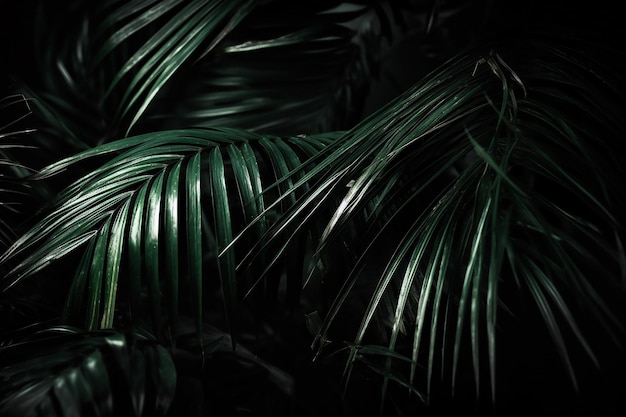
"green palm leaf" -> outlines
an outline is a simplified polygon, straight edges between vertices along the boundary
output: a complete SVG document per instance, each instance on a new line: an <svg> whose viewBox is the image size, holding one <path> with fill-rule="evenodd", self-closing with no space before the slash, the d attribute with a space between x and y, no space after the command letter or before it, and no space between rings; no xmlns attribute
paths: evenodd
<svg viewBox="0 0 626 417"><path fill-rule="evenodd" d="M261 190L301 165L310 155L305 152L317 152L327 144L327 138L313 136L289 139L257 135L230 129L188 129L152 133L115 141L84 152L42 169L38 176L42 180L97 157L110 159L61 192L41 220L12 245L2 257L1 262L19 261L2 281L5 289L19 285L21 281L80 248L85 248L70 288L66 308L66 319L79 322L88 329L114 327L115 315L121 312L119 286L130 289L123 296L133 314L140 314L147 307L156 332L159 336L173 332L181 301L200 324L204 308L209 302L203 295L205 288L220 288L231 326L236 322L232 317L241 292L252 291L257 282L241 281L236 274L236 250L246 252L245 248L229 247L223 257L206 257L206 253L223 251L231 242L232 237L254 219L259 219L256 230L260 238L272 213L263 209L267 198ZM147 306L143 306L142 293L147 297ZM288 278L300 283L300 275Z"/></svg>
<svg viewBox="0 0 626 417"><path fill-rule="evenodd" d="M286 199L306 184L309 188L267 234L269 241L286 242L293 238L290 227L302 229L309 219L324 216L320 210L332 210L316 254L332 269L334 241L347 239L349 228L369 227L359 241L351 242L353 252L361 254L350 277L337 283L338 291L318 334L318 341L327 340L329 328L345 314L354 314L358 299L367 299L348 360L347 377L357 356L358 347L373 340L386 340L388 349L408 356L410 380L414 380L420 358L427 360L427 387L433 377L435 365L451 358L452 388L468 333L477 393L483 361L488 362L492 391L495 398L497 316L510 302L500 297L501 288L525 288L542 315L575 384L575 376L567 348L570 333L595 361L591 345L578 321L590 312L611 336L624 330L605 296L620 290L623 229L618 214L624 202L623 186L624 171L615 155L622 126L615 110L623 99L606 88L603 68L595 68L575 51L557 47L544 39L538 44L526 38L523 45L514 42L516 62L504 60L508 46L496 44L496 52L466 55L449 62L406 93L331 143L309 171L280 198ZM367 280L382 267L371 260L382 255L388 257L375 284ZM374 321L385 324L382 336L376 337ZM387 357L383 395L393 357ZM605 101L587 101L586 97L613 97Z"/></svg>
<svg viewBox="0 0 626 417"><path fill-rule="evenodd" d="M168 352L153 339L137 334L126 334L113 331L81 332L71 328L61 327L41 331L28 339L0 348L0 372L3 382L0 392L0 412L6 416L44 416L93 415L110 416L122 414L132 416L165 415L173 399L176 385L176 372L173 361Z"/></svg>
<svg viewBox="0 0 626 417"><path fill-rule="evenodd" d="M311 367L300 367L311 352L299 333L303 311L312 335L315 359L332 349L345 354L344 381L364 389L373 371L381 380L381 415L397 404L399 415L413 411L403 395L435 404L441 384L462 395L449 402L464 405L466 389L484 397L536 394L537 380L525 387L510 370L529 376L548 361L529 354L545 349L538 333L548 337L574 387L578 388L580 356L592 366L623 365L621 351L613 358L602 344L610 340L623 349L626 258L623 247L626 198L622 148L624 96L622 52L609 49L618 44L622 30L608 3L584 9L531 2L354 1L154 0L69 0L63 3L28 1L3 4L0 19L11 32L2 46L2 67L16 82L16 94L0 100L0 313L4 327L0 336L0 414L201 414L199 398L214 412L256 411L260 405L280 414L276 404L304 401L311 414L326 415L326 402L333 410L370 412L367 393L334 405L335 385ZM141 335L94 330L149 327L161 344L175 345L176 374L184 378L171 411L174 375L168 353ZM622 386L612 381L601 388L592 383L593 410L618 404L610 395ZM24 335L56 323L60 320L91 331L56 328L22 341ZM473 41L479 44L426 76L426 71ZM543 384L550 392L542 395L564 408L550 381ZM23 137L44 151L24 150ZM27 130L18 119L33 110ZM507 345L515 350L513 363L506 362ZM501 29L495 42L480 36ZM290 315L280 316L281 294ZM379 102L402 94L379 110Z"/></svg>
<svg viewBox="0 0 626 417"><path fill-rule="evenodd" d="M206 126L228 126L257 131L290 135L333 130L352 123L358 115L360 104L354 98L361 97L368 87L373 57L377 51L373 41L370 49L358 44L376 33L361 33L346 22L360 18L377 19L369 7L344 10L332 2L307 2L299 13L300 17L297 23L287 17L291 12L279 3L256 7L238 29L231 34L215 57L200 60L183 79L173 80L174 85L163 99L163 103L176 103L174 108L164 105L163 109L147 116L151 122L162 128L174 128L181 125ZM372 25L360 25L369 31L373 31ZM189 76L198 82L189 83Z"/></svg>
<svg viewBox="0 0 626 417"><path fill-rule="evenodd" d="M70 145L79 150L128 134L176 72L208 53L250 12L256 2L252 0L230 1L195 0L191 2L174 1L133 1L122 4L116 1L99 2L95 7L89 2L76 0L70 2L64 13L45 3L38 4L33 27L37 64L41 69L41 79L30 79L16 73L25 95L36 98L37 113L42 125L51 135L46 142L52 139Z"/></svg>
<svg viewBox="0 0 626 417"><path fill-rule="evenodd" d="M115 25L125 20L121 18L110 19L114 27L104 27L96 31L95 38L115 30L113 35L104 43L94 59L96 64L124 41L149 23L152 27L159 22L159 15L165 15L168 19L142 46L133 53L111 81L105 96L107 98L123 78L132 75L130 82L126 83L119 105L118 120L129 117L127 132L135 125L150 103L179 67L193 56L213 34L212 42L204 48L203 54L209 52L248 12L255 1L195 1L177 8L181 2L169 2L165 11L165 3L143 5L138 3L128 14L135 18L116 30Z"/></svg>
<svg viewBox="0 0 626 417"><path fill-rule="evenodd" d="M402 2L351 5L340 2L305 2L298 8L299 20L292 20L293 6L287 1L258 2L253 0L227 1L133 1L125 3L106 1L92 7L89 2L73 0L66 14L41 3L34 26L37 58L43 80L24 79L24 93L37 98L36 106L42 126L53 135L42 142L52 150L51 139L69 144L76 151L129 134L194 126L226 126L287 135L342 129L355 123L363 109L363 100L376 70L379 51L383 42L391 39L390 14L398 21L427 13L430 6L411 6Z"/></svg>

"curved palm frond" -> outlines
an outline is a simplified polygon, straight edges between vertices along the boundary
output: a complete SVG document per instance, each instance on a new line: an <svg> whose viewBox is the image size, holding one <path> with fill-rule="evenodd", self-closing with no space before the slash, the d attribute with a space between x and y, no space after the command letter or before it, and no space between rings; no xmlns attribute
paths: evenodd
<svg viewBox="0 0 626 417"><path fill-rule="evenodd" d="M76 270L67 302L67 319L83 321L87 329L113 327L115 315L121 307L117 289L124 286L127 308L141 316L142 294L146 294L156 334L161 335L165 325L174 327L180 301L201 325L204 287L221 288L224 304L230 320L242 291L252 291L260 279L249 275L247 281L238 280L235 269L236 255L233 246L220 258L212 256L230 244L233 236L255 219L255 236L262 236L272 219L281 209L274 208L273 213L265 210L270 195L263 194L263 188L301 167L303 161L324 148L333 135L284 139L225 129L191 129L150 133L105 144L61 161L40 171L37 178L47 178L78 164L97 157L110 159L61 192L45 216L10 247L0 261L21 259L3 279L3 288L7 289L81 247L86 248ZM300 275L289 278L288 287L301 286ZM301 262L293 258L284 260L287 264ZM215 287L212 276L219 277L219 286Z"/></svg>
<svg viewBox="0 0 626 417"><path fill-rule="evenodd" d="M574 49L563 48L543 38L538 43L527 37L523 43L495 44L495 51L468 54L447 63L399 98L330 144L314 166L283 198L306 183L309 188L267 233L268 241L291 239L283 230L296 223L300 229L311 218L324 217L318 210L331 208L335 214L328 218L316 255L332 267L334 240L349 242L359 258L350 277L337 283L338 291L316 338L322 348L335 321L346 315L362 312L346 367L347 378L364 345L375 343L376 323L382 323L386 348L408 356L410 381L414 380L420 360L426 360L426 383L428 392L436 365L452 360L451 384L453 388L464 342L469 339L477 393L484 361L487 366L494 398L498 312L508 310L516 298L502 294L521 292L537 306L575 385L576 378L567 348L573 337L596 362L592 345L580 323L590 314L610 337L625 331L609 300L612 292L623 292L624 262L622 212L625 202L622 183L625 176L617 151L624 130L616 109L623 108L624 99L601 74L605 72ZM352 243L344 232L347 225L370 226ZM394 356L387 354L383 360L384 394ZM515 47L514 62L506 54ZM381 266L371 260L388 258ZM253 250L246 259L255 259Z"/></svg>
<svg viewBox="0 0 626 417"><path fill-rule="evenodd" d="M24 79L26 95L37 98L43 125L50 129L57 144L70 140L67 144L76 151L117 138L131 130L162 89L179 69L212 50L250 11L257 1L251 0L223 1L196 0L192 2L172 1L134 1L123 4L116 1L99 2L95 8L91 2L71 1L66 10L61 11L43 2L39 4L36 19L33 23L37 64L40 68L41 79Z"/></svg>
<svg viewBox="0 0 626 417"><path fill-rule="evenodd" d="M609 1L584 8L534 2L444 2L440 0L300 0L142 0L66 1L63 8L52 2L28 0L3 4L0 19L12 35L3 37L1 67L18 83L17 95L0 99L0 379L0 413L25 413L33 406L57 414L132 412L165 414L175 395L169 415L258 410L261 401L270 409L306 398L306 415L366 414L378 397L369 393L372 370L382 382L381 415L397 404L399 416L409 414L416 403L437 403L439 386L452 386L454 405L472 407L476 395L492 412L496 393L518 412L539 405L537 369L561 372L583 391L595 382L585 370L612 364L612 346L624 347L626 304L626 259L623 247L626 199L623 157L624 56L619 48L624 28ZM590 409L617 407L624 364L622 351L605 377L620 376L620 382L594 386ZM23 129L13 121L33 110L37 134L27 138L43 150L36 160L18 158L25 150L11 142ZM344 386L359 390L356 401L340 399L335 379L343 370L329 350L346 354ZM562 401L543 377L544 397L562 412L564 403L578 412L579 399ZM27 335L60 322L88 329L89 333L62 328L19 342ZM150 328L156 339L93 329ZM173 392L170 357L158 344L172 348L177 374L187 381ZM443 63L463 46L476 42L479 47ZM321 378L308 361L314 355L324 367ZM499 41L483 43L475 36L488 33ZM39 188L57 193L54 197L34 196ZM210 409L186 407L201 398ZM276 320L282 301L290 312ZM379 103L402 94L380 110ZM170 375L160 382L158 370Z"/></svg>
<svg viewBox="0 0 626 417"><path fill-rule="evenodd" d="M108 17L104 19L95 32L94 39L104 38L94 57L94 64L99 66L106 57L131 42L133 36L145 29L155 32L130 55L123 54L123 64L107 86L104 99L109 98L119 86L123 85L123 94L118 93L115 102L118 110L115 120L127 120L126 134L132 129L153 99L178 69L195 55L196 59L210 52L250 11L257 1L251 0L239 1L194 1L186 4L180 1L160 2L135 2L114 9Z"/></svg>
<svg viewBox="0 0 626 417"><path fill-rule="evenodd" d="M144 416L164 416L173 400L176 384L176 370L170 354L153 339L140 334L126 334L114 331L83 332L67 327L58 327L39 332L28 339L0 348L0 376L4 382L0 388L0 413L4 416L27 416L44 415L49 416L90 415L111 416L115 415Z"/></svg>
<svg viewBox="0 0 626 417"><path fill-rule="evenodd" d="M163 129L182 126L227 126L256 131L290 135L342 129L347 125L352 125L359 115L369 84L382 34L373 24L384 17L384 11L375 12L373 6L363 5L350 7L337 2L301 2L295 11L292 2L275 1L256 7L223 44L215 55L201 60L176 83L172 84L171 92L162 99L164 110L148 116L147 123L155 123ZM197 82L189 83L190 75ZM292 17L295 12L298 17L296 21ZM173 110L169 103L175 103ZM368 25L363 20L372 21Z"/></svg>
<svg viewBox="0 0 626 417"><path fill-rule="evenodd" d="M56 139L45 144L67 142L67 155L128 134L131 129L136 133L194 126L226 126L287 135L343 129L354 124L360 115L372 78L376 73L382 43L401 34L392 33L391 14L396 21L428 15L431 7L428 1L418 7L406 2L357 2L353 5L338 1L304 2L296 8L288 1L259 2L246 0L232 2L197 0L187 4L178 0L164 1L101 2L94 8L88 2L74 0L66 13L41 3L35 26L36 54L42 80L25 79L24 93L35 98L42 126ZM297 11L297 21L289 17Z"/></svg>
<svg viewBox="0 0 626 417"><path fill-rule="evenodd" d="M358 1L354 2L330 1L303 1L295 5L289 0L276 0L260 4L252 10L211 55L198 60L194 66L174 77L150 113L146 113L143 124L160 130L190 126L224 126L283 135L341 130L351 127L360 119L370 87L379 76L379 68L386 46L400 43L408 34L408 21L415 25L411 31L427 33L437 19L432 17L427 28L426 17L435 6L430 1L420 2ZM414 60L424 59L428 52L419 49ZM454 13L464 14L462 7Z"/></svg>

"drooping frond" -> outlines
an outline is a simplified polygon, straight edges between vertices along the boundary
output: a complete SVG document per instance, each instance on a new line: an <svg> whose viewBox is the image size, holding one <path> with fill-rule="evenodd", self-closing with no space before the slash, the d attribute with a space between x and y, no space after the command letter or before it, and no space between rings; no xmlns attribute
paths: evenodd
<svg viewBox="0 0 626 417"><path fill-rule="evenodd" d="M626 310L626 256L623 248L626 199L623 154L625 90L621 23L609 1L584 8L536 1L318 0L68 0L63 3L27 0L3 3L0 69L17 88L0 102L0 390L0 413L24 413L31 405L52 413L112 413L120 401L137 414L163 414L173 396L166 352L136 334L100 332L95 329L150 328L160 345L171 346L177 369L186 373L170 415L201 414L200 407L185 407L217 394L225 406L201 411L240 411L256 400L280 415L274 403L296 401L311 407L310 414L330 415L325 406L353 414L369 410L369 391L359 391L354 401L339 399L341 389L327 378L337 374L329 361L347 353L344 371L345 389L382 380L381 416L397 405L399 414L410 414L415 401L397 403L396 388L420 402L437 402L439 387L453 387L452 404L462 405L473 389L489 409L497 395L534 397L538 384L517 379L563 370L576 387L587 366L618 364L607 376L623 370L623 352L611 357L612 341L623 347ZM625 384L613 383L587 403L617 405L610 396ZM28 339L37 330L57 324L61 320L91 332L60 329ZM605 389L583 380L579 387L595 394ZM321 375L306 361L313 356L325 367ZM478 47L444 62L470 43ZM308 349L307 325L314 338L313 355ZM164 382L153 376L160 370L169 375ZM15 121L32 110L26 125ZM552 391L546 397L564 407ZM123 376L118 387L110 375Z"/></svg>
<svg viewBox="0 0 626 417"><path fill-rule="evenodd" d="M113 77L105 85L105 102L112 96L117 107L116 120L123 121L127 133L134 126L161 89L181 66L210 52L249 12L256 2L252 0L230 1L196 1L187 3L175 0L164 2L132 2L125 6L114 8L107 13L108 4L103 4L104 19L100 21L94 33L94 39L98 46L94 54L94 66L99 66L111 59L115 62L121 59L121 63ZM134 44L133 38L147 30L150 35L145 37L132 49L130 55L125 51L120 53L120 49Z"/></svg>
<svg viewBox="0 0 626 417"><path fill-rule="evenodd" d="M415 378L420 359L427 362L425 380L428 388L437 364L449 363L453 387L464 344L469 343L477 393L484 362L488 363L491 385L495 390L497 316L513 302L501 296L503 290L527 294L541 315L574 383L576 379L567 344L573 338L596 362L591 341L586 336L580 321L590 314L609 336L624 329L606 296L614 291L623 291L620 265L624 265L622 217L624 170L616 154L623 131L617 110L625 99L610 88L610 76L579 53L542 39L541 43L525 37L524 43L501 44L451 60L406 93L334 141L315 165L290 191L296 191L306 182L309 189L266 235L269 242L293 238L283 232L293 223L302 228L310 218L322 217L320 210L331 208L335 213L326 219L317 254L332 269L334 241L346 242L359 257L350 276L337 282L338 290L319 333L319 341L327 340L327 333L342 316L362 313L347 365L347 376L363 344L371 344L380 322L387 348L407 356L411 381ZM344 230L361 224L359 241L350 241ZM392 356L388 354L383 363L386 387Z"/></svg>

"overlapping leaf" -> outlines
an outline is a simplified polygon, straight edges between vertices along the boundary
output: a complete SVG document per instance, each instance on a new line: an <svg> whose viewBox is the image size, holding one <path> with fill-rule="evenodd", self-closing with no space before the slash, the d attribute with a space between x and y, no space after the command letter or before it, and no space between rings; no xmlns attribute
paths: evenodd
<svg viewBox="0 0 626 417"><path fill-rule="evenodd" d="M230 316L240 296L237 291L247 291L256 283L238 281L235 269L236 257L235 247L230 247L220 259L207 254L220 252L230 244L233 235L240 232L253 219L259 219L253 229L258 239L264 233L270 212L264 210L266 197L261 191L294 168L298 168L311 152L321 151L329 140L324 137L291 138L267 137L229 129L189 129L151 133L112 142L63 160L42 170L38 176L45 178L97 157L110 159L61 192L47 214L8 249L1 261L20 260L2 282L7 289L81 247L85 249L77 267L67 301L67 319L77 319L89 329L111 328L119 310L120 286L125 288L124 298L135 313L141 315L144 295L147 299L147 307L157 334L173 329L181 302L200 324L203 314L203 287L221 288L226 311ZM300 276L290 278L300 282Z"/></svg>
<svg viewBox="0 0 626 417"><path fill-rule="evenodd" d="M245 17L256 1L244 0L240 1L195 1L186 3L178 1L162 2L136 2L114 10L115 15L106 21L96 31L95 37L105 37L110 34L96 53L94 60L97 65L111 53L121 46L126 45L125 41L146 27L156 31L128 57L107 86L105 97L109 96L123 80L131 79L123 84L123 93L119 100L115 100L119 110L116 119L120 120L127 119L127 132L135 125L150 103L181 65L192 58L208 53L217 43ZM161 21L160 16L165 16L167 20Z"/></svg>
<svg viewBox="0 0 626 417"><path fill-rule="evenodd" d="M614 157L621 126L611 105L599 109L576 88L584 83L586 92L596 89L598 97L610 96L603 79L583 65L575 50L558 49L556 55L549 42L516 45L518 69L496 52L465 56L448 63L396 100L333 142L316 164L283 198L316 176L322 176L268 232L269 241L291 239L284 231L290 224L303 225L321 209L331 207L335 214L329 219L318 250L319 257L333 263L332 241L345 239L344 229L364 222L372 227L350 245L360 257L351 275L344 280L320 330L319 341L326 341L328 330L343 314L354 314L361 298L368 297L346 367L347 377L361 345L375 341L375 321L388 325L384 335L389 348L409 357L411 380L416 376L416 363L423 357L427 362L426 380L429 387L437 364L450 363L453 388L464 343L469 342L478 393L482 362L487 361L492 386L495 390L497 317L509 302L500 298L500 287L525 289L543 317L574 383L576 379L567 348L570 333L595 362L593 347L578 322L589 313L606 329L608 337L624 329L604 296L619 288L624 254L620 240L623 233L616 210L623 206L623 169ZM392 356L387 359L383 394L386 388ZM371 260L387 257L381 266ZM367 281L380 272L374 283Z"/></svg>
<svg viewBox="0 0 626 417"><path fill-rule="evenodd" d="M29 95L38 98L37 105L42 123L57 141L66 141L80 151L83 144L90 146L128 134L175 73L210 51L250 12L256 2L252 0L222 1L196 0L190 2L174 1L131 1L124 4L114 1L103 1L94 6L91 2L71 1L66 10L60 11L46 3L39 6L33 28L37 63L41 69L41 80L24 78L24 91L30 91Z"/></svg>
<svg viewBox="0 0 626 417"><path fill-rule="evenodd" d="M53 416L86 415L114 416L118 415L139 416L161 416L166 414L173 399L176 386L176 370L170 354L154 340L139 334L126 334L114 331L82 332L66 327L59 327L40 332L27 340L18 342L0 349L0 376L3 382L0 388L0 413L4 416L33 416L40 415Z"/></svg>
<svg viewBox="0 0 626 417"><path fill-rule="evenodd" d="M287 1L257 7L239 29L231 35L216 56L199 61L184 78L173 80L177 87L172 89L163 100L162 109L148 116L151 121L167 128L183 125L204 126L229 126L257 131L284 134L295 134L334 130L355 122L363 103L354 99L363 96L369 85L371 67L377 48L375 41L367 48L358 44L370 36L376 36L369 25L362 25L357 28L350 27L347 22L358 18L377 19L368 6L344 10L332 2L307 2L299 6L297 23L290 18L292 11ZM189 83L190 76L197 82Z"/></svg>
<svg viewBox="0 0 626 417"><path fill-rule="evenodd" d="M364 108L364 99L374 81L378 76L385 42L392 45L400 44L406 33L394 33L393 26L404 27L411 18L417 19L431 10L430 2L411 4L407 2L327 2L303 1L296 6L288 1L274 1L255 8L241 25L223 43L219 52L207 59L201 60L182 77L172 79L173 86L163 97L162 106L146 116L149 121L163 128L175 128L181 125L206 126L228 126L263 132L288 135L347 129L357 123ZM415 60L424 60L427 52L415 50ZM415 25L413 32L426 31L421 25ZM293 20L294 13L299 17Z"/></svg>
<svg viewBox="0 0 626 417"><path fill-rule="evenodd" d="M302 263L324 267L324 289L339 289L322 323L316 323L319 346L325 346L342 320L355 326L342 329L352 333L345 378L349 378L355 361L361 361L384 376L383 395L390 380L423 392L415 380L424 375L427 395L437 374L453 383L466 357L474 369L477 392L484 368L495 387L497 329L512 292L536 306L574 382L572 340L596 360L584 320L616 339L624 333L605 296L626 281L623 245L624 172L617 145L623 136L623 89L613 89L587 54L575 54L541 38L540 45L526 38L507 49L503 44L451 62L346 134L285 139L253 135L224 129L157 132L101 146L46 168L40 179L87 161L99 166L64 190L39 222L11 247L1 260L15 269L1 281L7 289L78 249L82 251L68 297L66 317L92 328L111 327L129 305L134 320L146 309L158 335L175 331L177 312L187 308L201 329L207 286L218 287L229 319L237 313L237 299L268 281L274 265L285 260L289 268L287 291L297 301ZM49 150L73 153L132 131L149 131L157 122L168 126L225 124L253 129L304 133L346 122L361 101L352 97L371 74L363 57L377 48L358 50L352 18L362 22L368 8L334 9L335 2L262 1L251 14L253 1L111 1L98 2L70 1L66 9L44 5L35 36L40 46L34 54L41 65L33 90L43 129L38 136ZM312 262L302 262L302 241L311 234L320 244ZM355 1L381 11L379 1ZM298 9L300 18L285 22L286 14ZM348 275L338 267L348 262L355 269ZM435 1L432 16L434 20L443 2ZM432 18L422 22L431 34ZM570 36L559 44L576 43ZM287 210L276 224L272 219Z"/></svg>

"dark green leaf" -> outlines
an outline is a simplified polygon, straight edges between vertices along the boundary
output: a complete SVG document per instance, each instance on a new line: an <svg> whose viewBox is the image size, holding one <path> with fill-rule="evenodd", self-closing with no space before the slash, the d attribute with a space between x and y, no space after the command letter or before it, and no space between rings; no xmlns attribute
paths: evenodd
<svg viewBox="0 0 626 417"><path fill-rule="evenodd" d="M3 347L0 352L0 374L4 382L0 389L0 411L3 416L26 416L35 415L60 416L93 414L103 416L126 415L132 416L155 415L165 415L173 399L176 385L176 373L173 362L168 352L152 340L142 340L138 335L117 333L112 331L90 333L61 328L40 333L31 339ZM157 391L157 398L148 396L149 391ZM128 368L128 364L134 364L134 368Z"/></svg>

